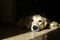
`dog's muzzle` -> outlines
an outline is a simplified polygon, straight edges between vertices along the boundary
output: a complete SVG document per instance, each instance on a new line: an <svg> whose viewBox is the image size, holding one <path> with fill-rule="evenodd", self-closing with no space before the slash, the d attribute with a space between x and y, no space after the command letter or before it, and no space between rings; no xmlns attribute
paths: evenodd
<svg viewBox="0 0 60 40"><path fill-rule="evenodd" d="M34 25L32 26L31 27L31 31L39 31L40 27L39 29L39 26Z"/></svg>
<svg viewBox="0 0 60 40"><path fill-rule="evenodd" d="M34 30L38 29L38 27L34 25L33 27L33 31Z"/></svg>

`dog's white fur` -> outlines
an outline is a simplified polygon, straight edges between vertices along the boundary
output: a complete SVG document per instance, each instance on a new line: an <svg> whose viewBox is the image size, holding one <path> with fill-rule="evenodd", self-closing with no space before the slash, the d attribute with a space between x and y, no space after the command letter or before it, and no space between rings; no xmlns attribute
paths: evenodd
<svg viewBox="0 0 60 40"><path fill-rule="evenodd" d="M54 28L58 28L60 26L58 22L53 21L51 22L49 27L52 29Z"/></svg>
<svg viewBox="0 0 60 40"><path fill-rule="evenodd" d="M48 23L47 18L45 18L40 15L34 15L32 18L33 21L30 23L32 23L31 27L31 31L38 31L45 28ZM49 28L51 28L51 29L59 27L59 24L57 22L53 21L49 23ZM37 30L33 30L33 27L34 25L38 27L38 29ZM42 22L39 22L40 21Z"/></svg>
<svg viewBox="0 0 60 40"><path fill-rule="evenodd" d="M42 29L43 30L47 25L48 24L49 24L49 28L52 29L60 26L60 24L58 22L52 21L53 22L47 21L49 20L45 17L43 17L40 15L39 14L37 15L33 14L35 15L30 16L32 15L28 16L27 15L27 19L26 17L24 21L23 19L25 18L19 20L17 23L18 26L23 27L25 26L29 29L31 29L31 31L38 31ZM33 27L34 25L38 27L38 29L37 30L33 30ZM31 20L32 20L32 21L31 22Z"/></svg>
<svg viewBox="0 0 60 40"><path fill-rule="evenodd" d="M38 27L38 29L36 31L40 30L45 28L47 24L47 22L46 18L45 18L40 15L34 15L32 18L33 22L32 20L31 30L33 31L33 27L34 25Z"/></svg>

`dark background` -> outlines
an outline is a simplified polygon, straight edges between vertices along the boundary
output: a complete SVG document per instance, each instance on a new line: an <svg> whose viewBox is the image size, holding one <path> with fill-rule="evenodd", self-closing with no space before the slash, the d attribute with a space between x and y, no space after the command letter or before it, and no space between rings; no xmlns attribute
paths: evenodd
<svg viewBox="0 0 60 40"><path fill-rule="evenodd" d="M32 14L29 12L36 11L39 12L40 11L44 12L45 15L51 20L53 20L56 21L60 23L59 19L60 19L60 17L59 17L59 5L58 4L59 2L58 1L50 1L49 3L48 0L17 0L17 21L20 18L21 15L27 15L27 14ZM58 2L58 3L57 3Z"/></svg>
<svg viewBox="0 0 60 40"><path fill-rule="evenodd" d="M45 14L49 14L47 13L48 11L48 1L46 0L17 0L17 21L19 19L21 15L25 15L32 14L30 13L34 11L37 12L41 11L44 12Z"/></svg>
<svg viewBox="0 0 60 40"><path fill-rule="evenodd" d="M24 30L24 29L21 29L22 28L16 27L16 23L22 16L25 16L31 14L32 13L32 11L39 12L40 11L44 12L44 14L51 20L57 21L58 23L60 23L60 15L59 14L60 14L60 10L59 9L60 9L60 6L59 6L59 1L50 1L48 2L48 0L0 0L0 35L1 36L0 39L6 38L9 37L27 32L27 31ZM58 33L59 34L59 33ZM59 36L59 35L58 36Z"/></svg>

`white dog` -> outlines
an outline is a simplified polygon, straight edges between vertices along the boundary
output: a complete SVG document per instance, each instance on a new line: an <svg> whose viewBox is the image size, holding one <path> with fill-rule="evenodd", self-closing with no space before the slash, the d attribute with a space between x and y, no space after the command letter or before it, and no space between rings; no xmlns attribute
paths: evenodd
<svg viewBox="0 0 60 40"><path fill-rule="evenodd" d="M59 24L58 23L54 21L50 22L46 19L48 18L42 17L42 16L38 14L39 15L34 15L29 17L31 18L28 17L28 21L26 23L28 24L26 26L32 30L30 31L37 31L45 29L49 23L49 26L48 27L52 29L53 28L59 27Z"/></svg>
<svg viewBox="0 0 60 40"><path fill-rule="evenodd" d="M47 22L46 18L43 17L39 15L34 15L32 18L32 20L31 31L35 30L33 31L38 31L46 28Z"/></svg>
<svg viewBox="0 0 60 40"><path fill-rule="evenodd" d="M52 21L52 22L47 19L46 17L42 16L41 15L37 13L38 14L33 14L25 17L28 17L26 18L20 19L17 23L18 26L22 27L26 26L29 30L34 31L38 31L48 28L54 29L53 28L59 27L59 23L58 23L54 21Z"/></svg>

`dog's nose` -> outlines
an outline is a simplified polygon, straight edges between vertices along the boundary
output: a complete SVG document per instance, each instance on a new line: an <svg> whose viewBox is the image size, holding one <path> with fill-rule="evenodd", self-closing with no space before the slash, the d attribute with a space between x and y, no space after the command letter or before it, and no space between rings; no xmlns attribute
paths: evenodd
<svg viewBox="0 0 60 40"><path fill-rule="evenodd" d="M38 27L34 25L33 28L34 30L38 29Z"/></svg>

